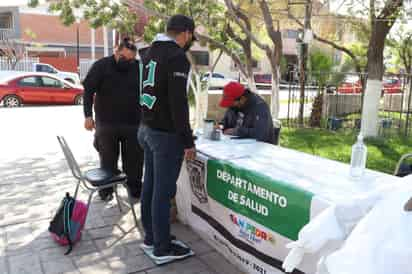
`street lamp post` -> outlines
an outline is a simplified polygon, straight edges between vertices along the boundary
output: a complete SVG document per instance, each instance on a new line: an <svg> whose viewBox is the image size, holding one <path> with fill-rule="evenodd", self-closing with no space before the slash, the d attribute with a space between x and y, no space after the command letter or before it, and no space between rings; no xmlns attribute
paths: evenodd
<svg viewBox="0 0 412 274"><path fill-rule="evenodd" d="M76 18L76 32L77 48L77 71L80 75L80 53L79 36L79 31L80 19L78 18Z"/></svg>

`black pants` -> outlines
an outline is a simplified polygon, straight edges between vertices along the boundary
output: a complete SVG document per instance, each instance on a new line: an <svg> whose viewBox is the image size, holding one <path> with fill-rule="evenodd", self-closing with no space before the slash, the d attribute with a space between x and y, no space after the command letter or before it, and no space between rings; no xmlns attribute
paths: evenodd
<svg viewBox="0 0 412 274"><path fill-rule="evenodd" d="M125 125L96 125L96 131L94 145L99 154L101 168L109 170L115 173L119 173L118 164L119 155L121 152L122 166L122 170L127 176L127 184L132 195L136 196L140 196L142 185L143 161L143 151L137 141L137 127ZM113 189L106 189L99 192L101 196L105 196L113 192Z"/></svg>

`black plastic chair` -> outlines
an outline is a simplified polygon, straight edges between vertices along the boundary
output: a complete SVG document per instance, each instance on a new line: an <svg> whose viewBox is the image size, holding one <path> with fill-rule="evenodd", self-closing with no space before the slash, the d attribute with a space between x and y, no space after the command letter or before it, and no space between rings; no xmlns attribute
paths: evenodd
<svg viewBox="0 0 412 274"><path fill-rule="evenodd" d="M396 167L394 173L395 176L402 177L412 174L412 165L405 163L406 160L410 158L412 158L412 153L408 153L403 155L398 162Z"/></svg>
<svg viewBox="0 0 412 274"><path fill-rule="evenodd" d="M114 173L101 168L97 168L89 170L83 173L82 172L69 147L64 137L60 136L56 136L61 147L67 162L72 173L73 177L77 179L78 183L77 183L74 195L74 199L76 199L80 185L83 185L84 188L90 192L87 204L87 208L89 209L92 198L95 192L104 189L113 187L117 202L120 212L122 212L122 209L120 201L117 190L117 186L120 184L126 188L128 195L128 199L130 207L132 211L133 216L137 229L138 223L131 196L129 189L126 183L127 182L127 178L125 174L114 174Z"/></svg>

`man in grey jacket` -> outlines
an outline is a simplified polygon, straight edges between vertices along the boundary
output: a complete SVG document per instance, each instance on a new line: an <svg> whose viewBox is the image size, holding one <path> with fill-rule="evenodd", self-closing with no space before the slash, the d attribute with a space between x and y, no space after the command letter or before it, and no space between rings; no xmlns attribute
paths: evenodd
<svg viewBox="0 0 412 274"><path fill-rule="evenodd" d="M224 134L237 136L241 138L251 138L263 142L274 144L275 142L275 133L272 118L269 107L263 99L249 90L239 83L235 82L231 82L224 87L223 96L220 102L220 106L224 108L228 108L222 122Z"/></svg>

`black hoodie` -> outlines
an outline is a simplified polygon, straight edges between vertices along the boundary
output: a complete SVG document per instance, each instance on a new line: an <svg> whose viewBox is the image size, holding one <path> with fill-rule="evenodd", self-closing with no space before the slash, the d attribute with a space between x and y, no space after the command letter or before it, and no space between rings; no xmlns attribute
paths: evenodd
<svg viewBox="0 0 412 274"><path fill-rule="evenodd" d="M116 62L114 56L109 56L101 59L95 62L89 71L83 83L85 91L84 94L84 113L85 117L92 117L92 109L93 103L95 108L95 119L97 124L106 125L125 125L138 127L140 119L140 109L138 104L139 86L138 70L139 68L137 61L133 61L130 65L130 69L126 71L120 71L116 66Z"/></svg>
<svg viewBox="0 0 412 274"><path fill-rule="evenodd" d="M195 147L189 122L189 110L187 93L190 70L190 64L183 49L177 45L175 41L165 35L158 35L151 47L146 50L142 57L142 78L141 87L142 93L140 99L140 103L142 107L142 123L153 129L177 134L185 148L190 148Z"/></svg>

